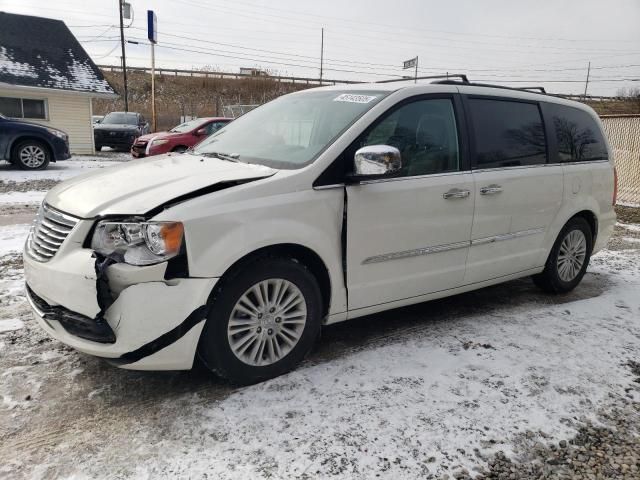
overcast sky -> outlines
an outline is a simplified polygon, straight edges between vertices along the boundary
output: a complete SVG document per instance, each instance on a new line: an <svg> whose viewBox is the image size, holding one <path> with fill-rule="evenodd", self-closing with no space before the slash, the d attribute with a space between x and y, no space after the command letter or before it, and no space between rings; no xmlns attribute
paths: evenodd
<svg viewBox="0 0 640 480"><path fill-rule="evenodd" d="M419 56L419 74L467 73L472 80L517 85L543 85L550 91L562 93L584 93L588 61L592 67L588 93L594 95L615 95L620 88L640 86L640 0L481 0L432 1L428 0L326 0L309 2L304 0L130 0L134 13L133 25L125 31L126 39L146 41L146 10L154 9L158 18L159 43L156 52L157 65L170 68L207 68L236 73L240 67L259 67L279 74L312 77L319 77L321 28L324 27L324 79L377 80L414 73L401 68L403 60ZM118 0L0 0L0 10L63 19L98 64L119 64ZM127 46L127 64L137 66L149 66L150 48L145 44Z"/></svg>

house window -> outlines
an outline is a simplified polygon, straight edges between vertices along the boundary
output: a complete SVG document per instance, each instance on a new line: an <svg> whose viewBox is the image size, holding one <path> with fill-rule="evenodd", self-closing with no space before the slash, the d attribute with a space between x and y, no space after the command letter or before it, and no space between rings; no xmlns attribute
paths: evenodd
<svg viewBox="0 0 640 480"><path fill-rule="evenodd" d="M47 119L46 110L46 101L42 99L27 99L8 97L0 97L0 113L11 118L38 119Z"/></svg>

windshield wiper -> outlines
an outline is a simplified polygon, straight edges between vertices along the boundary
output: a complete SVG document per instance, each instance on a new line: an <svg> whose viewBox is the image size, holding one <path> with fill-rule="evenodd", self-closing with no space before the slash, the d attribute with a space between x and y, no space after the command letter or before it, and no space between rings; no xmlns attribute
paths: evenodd
<svg viewBox="0 0 640 480"><path fill-rule="evenodd" d="M228 153L212 152L208 152L204 153L198 153L204 156L211 156L220 159L224 160L238 163L240 155L236 153L232 153L226 154Z"/></svg>

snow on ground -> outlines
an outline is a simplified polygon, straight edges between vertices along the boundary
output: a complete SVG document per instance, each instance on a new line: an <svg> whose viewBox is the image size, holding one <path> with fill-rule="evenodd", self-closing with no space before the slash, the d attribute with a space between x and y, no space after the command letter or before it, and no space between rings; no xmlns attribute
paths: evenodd
<svg viewBox="0 0 640 480"><path fill-rule="evenodd" d="M7 162L0 162L0 207L10 205L39 204L43 199L47 191L59 182L96 169L108 168L118 164L118 162L131 160L130 154L108 151L94 156L85 155L72 157L72 159L51 163L45 170L31 171L20 170Z"/></svg>
<svg viewBox="0 0 640 480"><path fill-rule="evenodd" d="M75 156L70 159L52 163L45 170L31 171L20 170L7 162L0 162L0 180L6 181L23 182L34 180L50 179L59 181L67 179L97 168L104 168L115 165L115 162L130 160L131 156L127 153L115 153L109 152L109 156L106 151L105 154L93 156L86 155L80 156Z"/></svg>
<svg viewBox="0 0 640 480"><path fill-rule="evenodd" d="M0 255L5 255L11 252L16 252L21 251L28 234L30 228L30 224L19 224L17 225L10 225L0 228Z"/></svg>
<svg viewBox="0 0 640 480"><path fill-rule="evenodd" d="M512 456L525 432L530 431L542 440L566 438L573 433L577 418L593 418L598 407L629 385L629 373L623 364L640 352L640 250L602 251L593 260L588 274L575 292L561 298L543 295L527 279L326 328L323 342L302 367L286 376L239 390L211 380L202 380L203 372L161 374L121 371L52 342L41 343L45 337L27 314L20 316L26 327L13 333L14 343L0 348L0 357L10 358L10 364L1 364L0 432L10 433L0 455L5 461L4 472L11 478L252 478L411 478L442 475L462 466L471 468L479 463L474 448L486 455L499 449Z"/></svg>
<svg viewBox="0 0 640 480"><path fill-rule="evenodd" d="M18 204L22 205L29 204L40 204L48 191L40 190L35 191L17 192L9 192L0 194L0 205L5 205Z"/></svg>
<svg viewBox="0 0 640 480"><path fill-rule="evenodd" d="M218 404L194 407L187 418L180 416L169 430L175 432L151 447L151 454L164 455L159 465L139 467L137 473L153 477L166 470L181 475L243 478L269 473L280 479L314 473L323 477L335 474L342 478L369 477L376 471L387 478L417 477L446 465L458 464L471 468L476 463L472 449L511 451L510 441L527 430L562 438L573 432L569 419L592 415L594 406L606 400L611 391L622 391L629 380L628 370L621 365L620 351L637 352L640 346L639 299L640 275L638 254L604 252L594 260L593 275L610 275L610 269L623 264L628 271L611 279L606 291L596 297L554 306L529 304L497 308L487 314L472 314L434 324L417 335L406 334L347 356L308 367L281 378L234 393Z"/></svg>

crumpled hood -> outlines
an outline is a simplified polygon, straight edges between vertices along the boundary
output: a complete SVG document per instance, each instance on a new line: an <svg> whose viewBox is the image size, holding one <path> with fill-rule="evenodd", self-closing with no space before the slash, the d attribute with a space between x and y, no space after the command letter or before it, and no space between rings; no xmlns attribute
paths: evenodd
<svg viewBox="0 0 640 480"><path fill-rule="evenodd" d="M220 183L263 178L273 175L277 171L268 167L234 162L189 154L165 154L109 167L78 176L61 183L49 191L45 199L46 203L59 210L81 218L91 218L101 215L141 215L165 203L182 196Z"/></svg>

